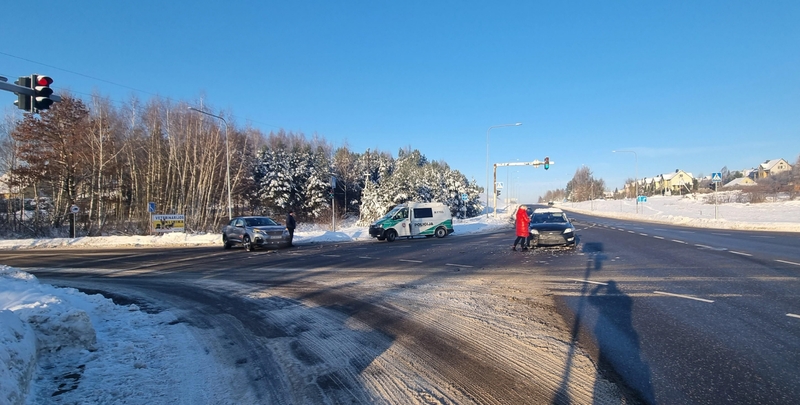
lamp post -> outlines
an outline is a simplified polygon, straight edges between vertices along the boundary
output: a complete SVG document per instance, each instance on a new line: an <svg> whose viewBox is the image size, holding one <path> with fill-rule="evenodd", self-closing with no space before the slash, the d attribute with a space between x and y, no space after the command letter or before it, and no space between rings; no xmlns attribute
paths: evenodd
<svg viewBox="0 0 800 405"><path fill-rule="evenodd" d="M225 127L225 135L226 157L226 180L227 188L228 210L229 221L232 220L231 186L230 171L230 156L228 138L228 126L227 122L223 117L192 107L187 107L191 110L203 114L216 118L220 120L224 123Z"/></svg>
<svg viewBox="0 0 800 405"><path fill-rule="evenodd" d="M488 196L489 190L489 141L490 131L494 128L510 126L519 126L523 124L519 122L517 123L509 124L505 124L490 126L487 130L486 168L486 181L487 185L486 190L486 206L487 208L486 213L488 219L489 209L488 211L489 203L489 194ZM493 187L492 192L496 193Z"/></svg>
<svg viewBox="0 0 800 405"><path fill-rule="evenodd" d="M638 195L639 197L638 188L638 156L636 152L632 150L613 150L612 153L633 153L635 157L635 177L634 181L635 185L636 208L636 212L638 215L638 202L639 204Z"/></svg>

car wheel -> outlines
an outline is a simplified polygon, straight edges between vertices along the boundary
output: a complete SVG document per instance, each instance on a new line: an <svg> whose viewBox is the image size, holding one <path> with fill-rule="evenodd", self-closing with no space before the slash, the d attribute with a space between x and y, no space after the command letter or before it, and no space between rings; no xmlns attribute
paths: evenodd
<svg viewBox="0 0 800 405"><path fill-rule="evenodd" d="M447 231L444 227L440 227L435 230L435 236L438 238L444 238L446 235L447 237Z"/></svg>
<svg viewBox="0 0 800 405"><path fill-rule="evenodd" d="M393 242L397 238L397 234L395 230L391 229L386 232L386 240L389 242Z"/></svg>
<svg viewBox="0 0 800 405"><path fill-rule="evenodd" d="M251 241L249 237L250 236L244 236L242 242L242 243L244 246L245 250L250 252L254 251L254 246Z"/></svg>
<svg viewBox="0 0 800 405"><path fill-rule="evenodd" d="M230 241L228 240L226 235L223 235L223 239L224 249L231 249L232 245Z"/></svg>

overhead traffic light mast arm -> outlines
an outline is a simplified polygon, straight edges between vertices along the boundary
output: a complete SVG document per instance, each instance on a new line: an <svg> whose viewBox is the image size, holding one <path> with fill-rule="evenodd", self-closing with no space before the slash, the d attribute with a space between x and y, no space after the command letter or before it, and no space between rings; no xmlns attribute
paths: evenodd
<svg viewBox="0 0 800 405"><path fill-rule="evenodd" d="M496 217L497 198L498 193L496 183L497 185L497 175L496 173L497 167L510 166L521 166L528 165L538 167L541 165L545 165L545 169L549 169L549 165L555 163L551 161L550 162L549 157L545 157L545 161L543 162L537 159L533 161L529 162L520 162L498 163L493 164L493 189L494 201L493 205L495 209L494 212L495 212L494 216Z"/></svg>

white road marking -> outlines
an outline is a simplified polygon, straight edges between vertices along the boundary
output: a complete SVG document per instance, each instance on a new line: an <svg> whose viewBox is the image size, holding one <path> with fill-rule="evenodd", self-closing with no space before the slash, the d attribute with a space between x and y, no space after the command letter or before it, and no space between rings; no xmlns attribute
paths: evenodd
<svg viewBox="0 0 800 405"><path fill-rule="evenodd" d="M366 256L360 256L357 258L364 259L372 259L372 257Z"/></svg>
<svg viewBox="0 0 800 405"><path fill-rule="evenodd" d="M721 236L729 236L732 234L722 233L713 233L713 232L710 234Z"/></svg>
<svg viewBox="0 0 800 405"><path fill-rule="evenodd" d="M750 237L756 238L771 239L775 239L775 237L771 236L752 236Z"/></svg>
<svg viewBox="0 0 800 405"><path fill-rule="evenodd" d="M339 257L342 255L330 254L324 254L321 256L328 257Z"/></svg>
<svg viewBox="0 0 800 405"><path fill-rule="evenodd" d="M635 233L635 231L629 230L628 233L632 233L631 234Z"/></svg>
<svg viewBox="0 0 800 405"><path fill-rule="evenodd" d="M578 279L568 278L567 280L575 281L585 283L600 285L608 285L607 283L591 281L589 280Z"/></svg>
<svg viewBox="0 0 800 405"><path fill-rule="evenodd" d="M789 261L779 260L776 259L777 262L799 266L800 266L800 263L794 262Z"/></svg>
<svg viewBox="0 0 800 405"><path fill-rule="evenodd" d="M652 236L657 239L664 240L665 238L661 236Z"/></svg>
<svg viewBox="0 0 800 405"><path fill-rule="evenodd" d="M644 236L650 236L648 234L644 233L639 233L639 235Z"/></svg>
<svg viewBox="0 0 800 405"><path fill-rule="evenodd" d="M752 254L745 253L741 252L734 251L730 251L730 253L731 253L744 256L752 256Z"/></svg>
<svg viewBox="0 0 800 405"><path fill-rule="evenodd" d="M446 266L451 266L460 267L471 268L474 266L468 265L457 264L447 263Z"/></svg>
<svg viewBox="0 0 800 405"><path fill-rule="evenodd" d="M679 240L672 239L673 242L684 244L687 244L687 242Z"/></svg>
<svg viewBox="0 0 800 405"><path fill-rule="evenodd" d="M799 318L800 320L800 315L789 313L787 313L786 316L797 318Z"/></svg>
<svg viewBox="0 0 800 405"><path fill-rule="evenodd" d="M400 259L398 260L402 262L418 263L422 263L422 261L416 260Z"/></svg>
<svg viewBox="0 0 800 405"><path fill-rule="evenodd" d="M678 232L682 233L695 233L694 231L690 231L689 231L682 230Z"/></svg>
<svg viewBox="0 0 800 405"><path fill-rule="evenodd" d="M658 291L654 291L655 294L659 294L664 295L676 297L688 299L700 301L708 303L712 303L715 301L684 295L676 294Z"/></svg>

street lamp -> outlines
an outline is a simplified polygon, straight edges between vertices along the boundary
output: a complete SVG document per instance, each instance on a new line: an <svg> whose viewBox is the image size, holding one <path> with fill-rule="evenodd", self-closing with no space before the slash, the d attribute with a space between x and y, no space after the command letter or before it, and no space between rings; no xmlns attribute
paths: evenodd
<svg viewBox="0 0 800 405"><path fill-rule="evenodd" d="M489 209L488 211L489 203L489 194L488 196L489 190L489 137L491 129L500 127L513 126L519 126L523 124L518 122L518 123L509 124L505 124L490 126L487 130L487 142L486 165L486 185L487 183L486 192L486 206L487 208L486 213L488 219ZM496 192L493 187L493 192L497 193Z"/></svg>
<svg viewBox="0 0 800 405"><path fill-rule="evenodd" d="M633 153L635 157L635 177L634 181L635 185L636 208L636 212L638 215L638 202L639 204L638 195L639 197L638 188L638 156L636 152L631 150L612 150L612 153Z"/></svg>
<svg viewBox="0 0 800 405"><path fill-rule="evenodd" d="M188 109L196 112L210 116L216 118L220 120L224 123L225 127L225 135L226 157L226 181L227 187L228 209L229 221L232 220L231 188L230 169L230 155L228 141L228 126L227 122L223 117L216 115L210 113L190 106Z"/></svg>

